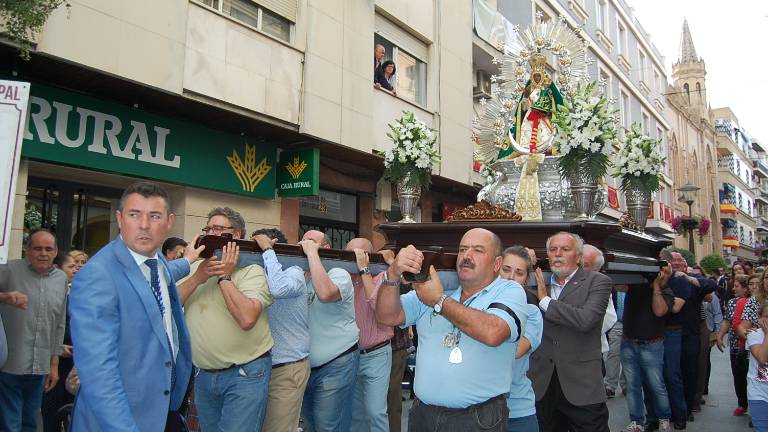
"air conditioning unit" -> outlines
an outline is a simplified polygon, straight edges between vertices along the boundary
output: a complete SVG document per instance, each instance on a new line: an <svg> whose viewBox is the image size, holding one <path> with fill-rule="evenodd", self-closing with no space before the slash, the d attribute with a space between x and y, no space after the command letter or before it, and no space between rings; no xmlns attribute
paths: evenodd
<svg viewBox="0 0 768 432"><path fill-rule="evenodd" d="M492 85L489 73L485 71L481 70L475 70L475 80L473 90L473 98L477 99L482 98L490 98L492 94Z"/></svg>

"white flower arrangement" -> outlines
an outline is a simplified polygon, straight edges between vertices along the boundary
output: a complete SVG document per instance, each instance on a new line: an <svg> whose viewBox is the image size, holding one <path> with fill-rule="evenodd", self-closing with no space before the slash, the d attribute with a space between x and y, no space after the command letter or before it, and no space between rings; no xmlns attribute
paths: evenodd
<svg viewBox="0 0 768 432"><path fill-rule="evenodd" d="M417 119L414 113L409 111L403 111L402 117L389 124L390 131L386 134L393 141L393 146L384 153L384 178L394 183L407 179L409 185L427 188L431 182L431 171L433 166L440 163L440 154L436 146L437 132L429 127L421 120Z"/></svg>
<svg viewBox="0 0 768 432"><path fill-rule="evenodd" d="M625 135L625 142L616 157L614 176L621 178L621 187L625 192L629 187L652 193L660 188L659 177L667 159L661 155L659 149L660 139L655 140L643 133L639 124L633 123Z"/></svg>
<svg viewBox="0 0 768 432"><path fill-rule="evenodd" d="M595 81L585 86L579 85L571 98L566 98L563 105L558 107L558 111L553 119L553 123L557 131L553 141L554 148L561 155L560 164L560 169L562 177L569 177L576 174L586 166L589 171L590 177L597 179L605 176L610 162L610 156L614 151L614 145L618 145L615 110L610 109L610 103L606 98L595 93Z"/></svg>

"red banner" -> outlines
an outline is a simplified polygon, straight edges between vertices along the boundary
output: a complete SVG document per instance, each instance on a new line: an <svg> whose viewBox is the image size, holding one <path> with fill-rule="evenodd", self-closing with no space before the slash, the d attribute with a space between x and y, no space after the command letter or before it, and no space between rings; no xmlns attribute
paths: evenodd
<svg viewBox="0 0 768 432"><path fill-rule="evenodd" d="M615 209L619 209L620 205L618 197L618 194L616 189L610 186L608 186L608 203L611 208Z"/></svg>

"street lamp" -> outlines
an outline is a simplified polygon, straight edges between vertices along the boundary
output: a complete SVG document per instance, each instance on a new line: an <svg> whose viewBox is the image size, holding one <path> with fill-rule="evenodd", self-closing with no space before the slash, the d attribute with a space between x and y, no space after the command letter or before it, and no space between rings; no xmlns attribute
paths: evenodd
<svg viewBox="0 0 768 432"><path fill-rule="evenodd" d="M694 202L696 192L702 188L690 183L689 183L677 189L682 193L681 199L688 205L689 217L687 221L685 221L685 227L688 231L689 243L689 251L693 254L695 254L695 249L693 236L694 222L692 214L692 205Z"/></svg>

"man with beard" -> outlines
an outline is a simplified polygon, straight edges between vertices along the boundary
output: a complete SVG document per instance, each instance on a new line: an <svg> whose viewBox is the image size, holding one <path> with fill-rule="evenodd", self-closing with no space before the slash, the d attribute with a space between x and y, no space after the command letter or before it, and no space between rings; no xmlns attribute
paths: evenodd
<svg viewBox="0 0 768 432"><path fill-rule="evenodd" d="M568 430L575 432L608 432L608 410L606 404L606 395L602 381L601 326L610 295L611 279L600 273L587 271L579 267L583 252L584 241L577 235L565 232L560 232L547 239L546 248L552 273L550 286L538 285L539 306L544 315L544 332L540 347L532 354L529 375L532 379L537 401L537 414L541 432L557 432Z"/></svg>

